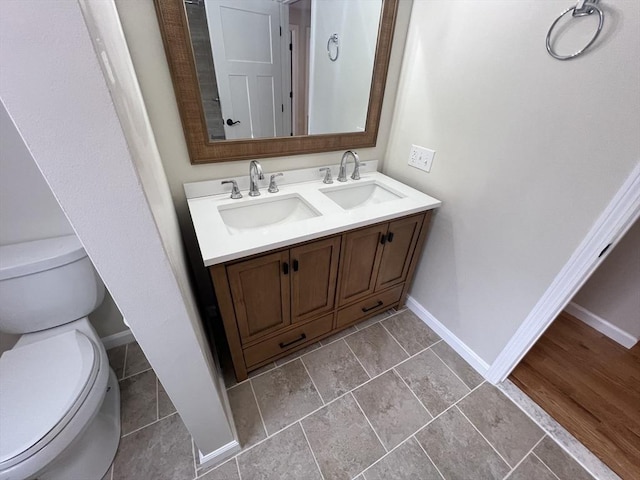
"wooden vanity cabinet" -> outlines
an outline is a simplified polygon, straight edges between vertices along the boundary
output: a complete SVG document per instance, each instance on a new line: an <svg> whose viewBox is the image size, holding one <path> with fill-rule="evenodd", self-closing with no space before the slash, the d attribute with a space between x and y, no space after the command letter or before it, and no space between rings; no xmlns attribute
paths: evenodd
<svg viewBox="0 0 640 480"><path fill-rule="evenodd" d="M424 213L354 231L344 235L343 258L341 266L341 279L339 297L339 306L345 305L402 282L406 279L413 254L424 217Z"/></svg>
<svg viewBox="0 0 640 480"><path fill-rule="evenodd" d="M381 240L387 231L389 225L385 223L347 233L343 237L343 254L340 271L340 286L338 296L338 304L342 306L354 301L370 296L375 290L376 275L379 267L383 250Z"/></svg>
<svg viewBox="0 0 640 480"><path fill-rule="evenodd" d="M339 306L352 305L337 311L336 328L342 328L392 307L400 302L404 289L404 283L407 278L415 256L416 246L425 221L425 214L419 214L345 234L343 241L344 253L340 269Z"/></svg>
<svg viewBox="0 0 640 480"><path fill-rule="evenodd" d="M406 280L411 262L412 256L414 252L424 217L424 215L417 215L390 222L384 239L384 243L381 243L382 253L381 260L376 280L375 291L379 291L400 283Z"/></svg>
<svg viewBox="0 0 640 480"><path fill-rule="evenodd" d="M426 235L431 211L346 232L341 234L240 260L210 267L211 276L214 284L237 379L241 381L247 378L247 372L288 354L350 325L388 309L403 304Z"/></svg>
<svg viewBox="0 0 640 480"><path fill-rule="evenodd" d="M227 274L233 300L237 325L243 343L249 342L273 331L283 328L291 323L290 306L289 255L289 250L261 256L230 265L227 269Z"/></svg>
<svg viewBox="0 0 640 480"><path fill-rule="evenodd" d="M337 276L341 240L340 235L323 240L309 243L290 249L291 265L291 301L292 321L296 323L311 319L323 314L332 312L334 308Z"/></svg>
<svg viewBox="0 0 640 480"><path fill-rule="evenodd" d="M226 269L227 276L235 311L236 323L243 345L295 323L301 322L332 311L334 307L336 277L339 257L340 237L331 238L306 244L286 250L260 256L231 264Z"/></svg>

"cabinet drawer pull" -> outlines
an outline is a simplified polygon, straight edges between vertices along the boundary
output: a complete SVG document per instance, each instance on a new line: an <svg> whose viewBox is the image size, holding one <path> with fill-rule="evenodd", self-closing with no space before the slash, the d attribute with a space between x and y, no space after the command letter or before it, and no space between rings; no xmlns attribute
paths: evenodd
<svg viewBox="0 0 640 480"><path fill-rule="evenodd" d="M306 334L304 333L302 333L299 338L296 339L286 343L279 343L280 348L285 348L303 340L306 339Z"/></svg>
<svg viewBox="0 0 640 480"><path fill-rule="evenodd" d="M293 271L296 272L297 272L299 268L299 264L298 260L293 260Z"/></svg>
<svg viewBox="0 0 640 480"><path fill-rule="evenodd" d="M384 245L386 243L387 239L386 234L384 234L381 236L380 243Z"/></svg>
<svg viewBox="0 0 640 480"><path fill-rule="evenodd" d="M283 272L286 276L289 272L289 266L287 262L284 262L283 265Z"/></svg>
<svg viewBox="0 0 640 480"><path fill-rule="evenodd" d="M378 300L376 304L376 305L373 306L368 308L364 307L362 307L362 312L366 313L367 312L375 309L383 305L384 302L380 300Z"/></svg>
<svg viewBox="0 0 640 480"><path fill-rule="evenodd" d="M393 240L394 236L393 232L389 232L387 235L387 240L390 244Z"/></svg>

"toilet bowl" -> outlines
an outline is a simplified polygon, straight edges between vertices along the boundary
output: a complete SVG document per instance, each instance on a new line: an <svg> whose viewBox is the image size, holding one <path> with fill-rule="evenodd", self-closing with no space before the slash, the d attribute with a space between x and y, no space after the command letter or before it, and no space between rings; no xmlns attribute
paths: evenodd
<svg viewBox="0 0 640 480"><path fill-rule="evenodd" d="M15 346L0 358L0 480L47 479L84 480L101 479L113 461L120 437L119 392L117 378L109 366L105 348L86 316L104 300L104 287L76 236L66 236L0 247L0 331L22 335Z"/></svg>

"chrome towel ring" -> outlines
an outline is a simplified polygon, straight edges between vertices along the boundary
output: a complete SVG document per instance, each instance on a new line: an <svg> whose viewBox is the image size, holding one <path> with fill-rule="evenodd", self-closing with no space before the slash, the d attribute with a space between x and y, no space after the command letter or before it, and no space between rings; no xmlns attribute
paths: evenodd
<svg viewBox="0 0 640 480"><path fill-rule="evenodd" d="M579 0L575 6L569 8L560 14L552 24L546 36L546 49L551 56L559 60L568 60L577 57L587 50L595 41L599 35L602 29L604 21L604 14L601 9L597 6L598 0ZM559 21L569 12L572 12L572 17L579 17L591 15L595 12L598 14L599 19L598 26L594 35L588 43L581 49L570 55L560 55L555 52L551 45L551 35L554 28Z"/></svg>
<svg viewBox="0 0 640 480"><path fill-rule="evenodd" d="M327 42L327 51L329 59L333 62L334 62L338 59L339 55L339 41L338 34L334 32L329 38ZM335 43L335 55L332 54L331 45Z"/></svg>

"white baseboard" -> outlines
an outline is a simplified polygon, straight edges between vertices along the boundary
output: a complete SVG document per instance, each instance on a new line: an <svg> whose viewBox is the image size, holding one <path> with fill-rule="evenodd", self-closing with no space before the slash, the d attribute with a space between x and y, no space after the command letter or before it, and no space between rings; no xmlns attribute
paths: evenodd
<svg viewBox="0 0 640 480"><path fill-rule="evenodd" d="M204 469L216 466L232 456L240 450L240 443L236 440L232 441L216 450L207 454L203 454L198 450L200 465L200 469Z"/></svg>
<svg viewBox="0 0 640 480"><path fill-rule="evenodd" d="M105 337L101 337L102 342L106 350L135 341L135 339L133 335L129 329Z"/></svg>
<svg viewBox="0 0 640 480"><path fill-rule="evenodd" d="M583 307L571 301L565 308L567 312L578 319L628 349L633 347L638 341L638 339L590 311Z"/></svg>
<svg viewBox="0 0 640 480"><path fill-rule="evenodd" d="M480 374L486 378L486 374L489 369L489 365L445 326L440 322L427 310L411 296L407 296L406 306L434 331L452 348Z"/></svg>

